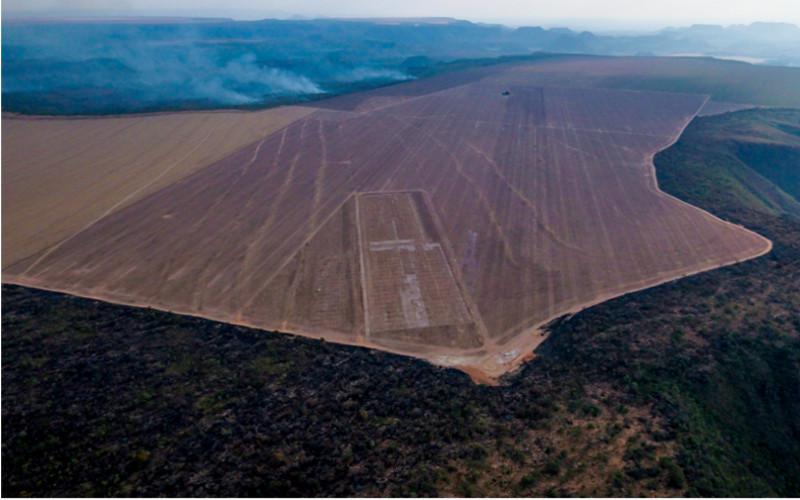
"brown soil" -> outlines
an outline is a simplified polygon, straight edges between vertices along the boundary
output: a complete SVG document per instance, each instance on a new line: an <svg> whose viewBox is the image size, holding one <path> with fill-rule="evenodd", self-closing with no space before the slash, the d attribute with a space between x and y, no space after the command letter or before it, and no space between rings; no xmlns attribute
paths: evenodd
<svg viewBox="0 0 800 500"><path fill-rule="evenodd" d="M282 107L259 112L206 112L168 113L106 118L73 118L27 117L4 114L2 121L3 170L2 174L3 196L2 210L8 215L3 218L2 269L20 260L50 247L79 232L99 219L171 184L311 112L310 108Z"/></svg>
<svg viewBox="0 0 800 500"><path fill-rule="evenodd" d="M134 188L115 191L118 199L94 210L92 184L107 177L89 169L79 172L81 189L53 181L45 191L36 190L25 175L3 176L4 192L27 192L31 210L16 202L9 205L3 229L16 258L3 265L5 281L171 311L408 354L464 369L477 379L491 379L516 368L543 339L539 327L557 317L622 294L760 255L772 248L769 240L660 192L652 162L655 153L673 143L706 102L706 96L569 87L563 84L581 65L498 66L476 78L454 77L454 84L414 82L404 94L402 85L390 88L385 100L374 90L366 101L311 113L203 168L173 176L168 168L153 167L163 181ZM3 140L15 164L22 164L37 133L35 121L26 130ZM65 144L31 156L54 169L69 158ZM52 214L57 200L64 200L60 212L89 211L94 215L68 225ZM127 154L146 153L126 131L116 133ZM104 140L99 157L117 158L116 143ZM207 142L197 134L189 136L189 154ZM614 64L593 71L628 71L632 62L621 68ZM102 131L104 127L85 119L80 126ZM41 169L36 179L49 179L48 169ZM59 132L69 138L72 128L64 126Z"/></svg>

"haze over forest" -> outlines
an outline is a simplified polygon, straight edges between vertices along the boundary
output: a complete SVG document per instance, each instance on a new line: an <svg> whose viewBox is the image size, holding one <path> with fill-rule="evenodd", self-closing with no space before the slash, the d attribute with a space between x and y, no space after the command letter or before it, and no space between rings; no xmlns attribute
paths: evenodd
<svg viewBox="0 0 800 500"><path fill-rule="evenodd" d="M403 20L287 20L235 21L227 19L159 19L137 18L59 20L10 17L3 24L3 95L6 111L43 114L85 114L222 107L254 107L304 101L417 78L446 70L456 60L509 56L527 56L541 52L616 55L662 55L707 56L764 64L800 66L800 28L792 24L768 23L729 26L703 25L666 29L651 34L607 35L564 28L521 27L513 28L497 24L482 24L447 18Z"/></svg>

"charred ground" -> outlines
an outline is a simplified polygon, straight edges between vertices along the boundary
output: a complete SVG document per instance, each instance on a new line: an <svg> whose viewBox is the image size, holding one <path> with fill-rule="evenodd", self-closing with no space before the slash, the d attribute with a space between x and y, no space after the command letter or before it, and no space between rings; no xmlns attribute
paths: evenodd
<svg viewBox="0 0 800 500"><path fill-rule="evenodd" d="M3 484L5 495L242 495L605 494L798 495L800 483L800 222L789 209L800 165L786 161L779 177L764 170L764 159L796 154L800 111L744 111L696 120L677 144L655 158L661 189L769 237L776 246L767 256L613 300L556 323L538 358L495 388L474 385L464 374L400 356L263 332L207 321L10 286L3 286Z"/></svg>

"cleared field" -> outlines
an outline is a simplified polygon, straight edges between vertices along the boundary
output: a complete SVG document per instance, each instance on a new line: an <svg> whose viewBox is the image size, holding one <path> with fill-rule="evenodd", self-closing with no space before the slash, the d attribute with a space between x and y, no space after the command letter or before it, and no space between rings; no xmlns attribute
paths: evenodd
<svg viewBox="0 0 800 500"><path fill-rule="evenodd" d="M535 80L538 84L612 88L643 91L675 92L707 95L714 101L749 104L760 106L800 107L800 69L790 67L753 65L741 62L689 57L671 57L667 58L649 57L594 57L590 58L570 57L539 65L517 65L514 71L527 79L528 83Z"/></svg>
<svg viewBox="0 0 800 500"><path fill-rule="evenodd" d="M652 164L653 154L671 144L708 100L699 95L564 86L579 69L572 60L545 64L493 67L466 76L438 77L427 89L425 81L371 92L363 101L352 97L315 112L100 219L52 247L4 266L4 280L131 304L142 305L409 354L495 377L517 366L541 340L540 326L553 318L627 292L763 254L772 247L768 240L660 192ZM598 71L596 59L586 60L587 74ZM25 213L11 211L17 224L25 224ZM4 190L16 188L4 177Z"/></svg>
<svg viewBox="0 0 800 500"><path fill-rule="evenodd" d="M2 265L4 269L10 264L51 246L82 229L91 222L150 194L310 113L311 109L299 107L283 107L253 113L237 112L214 112L163 114L96 119L35 118L2 116L3 167L2 172L3 197L2 208L7 216L3 218Z"/></svg>

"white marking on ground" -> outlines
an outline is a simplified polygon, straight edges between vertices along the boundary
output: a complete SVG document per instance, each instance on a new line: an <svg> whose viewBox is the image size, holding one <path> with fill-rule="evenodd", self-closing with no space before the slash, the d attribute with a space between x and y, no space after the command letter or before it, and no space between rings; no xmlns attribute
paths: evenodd
<svg viewBox="0 0 800 500"><path fill-rule="evenodd" d="M408 274L403 278L404 284L403 289L400 291L401 303L407 328L423 328L429 326L429 321L416 274Z"/></svg>
<svg viewBox="0 0 800 500"><path fill-rule="evenodd" d="M370 251L380 252L381 251L401 251L399 250L414 252L416 249L414 244L414 240L392 240L374 241L369 243L369 247Z"/></svg>

